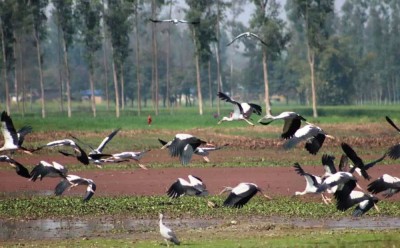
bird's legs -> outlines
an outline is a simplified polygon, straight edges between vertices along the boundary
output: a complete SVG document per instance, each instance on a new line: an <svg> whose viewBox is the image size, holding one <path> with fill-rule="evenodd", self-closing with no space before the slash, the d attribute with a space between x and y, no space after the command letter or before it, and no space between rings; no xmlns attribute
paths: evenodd
<svg viewBox="0 0 400 248"><path fill-rule="evenodd" d="M144 165L140 163L138 163L139 167L145 170L148 170L148 168Z"/></svg>
<svg viewBox="0 0 400 248"><path fill-rule="evenodd" d="M254 124L245 118L242 119L245 120L249 125L254 126Z"/></svg>
<svg viewBox="0 0 400 248"><path fill-rule="evenodd" d="M208 164L210 162L209 158L207 156L203 156L203 158Z"/></svg>
<svg viewBox="0 0 400 248"><path fill-rule="evenodd" d="M322 199L326 205L328 205L332 203L332 202L331 198L327 197L322 193L321 194Z"/></svg>
<svg viewBox="0 0 400 248"><path fill-rule="evenodd" d="M167 239L163 239L166 241L167 247L169 247L169 244Z"/></svg>

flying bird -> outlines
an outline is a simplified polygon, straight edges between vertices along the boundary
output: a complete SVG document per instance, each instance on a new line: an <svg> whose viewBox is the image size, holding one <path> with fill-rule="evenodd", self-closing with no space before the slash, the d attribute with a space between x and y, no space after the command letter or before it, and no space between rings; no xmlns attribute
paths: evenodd
<svg viewBox="0 0 400 248"><path fill-rule="evenodd" d="M318 192L317 193L319 185L323 182L322 181L321 177L313 175L309 173L306 173L300 165L299 163L295 163L293 167L295 168L295 170L299 175L304 177L306 181L306 187L303 192L296 191L295 194L296 196L300 195L311 194L315 194L320 193L323 201L327 205L329 201L330 203L330 199L324 196L324 194L320 192Z"/></svg>
<svg viewBox="0 0 400 248"><path fill-rule="evenodd" d="M163 237L167 245L168 248L169 246L169 245L168 241L172 242L176 245L180 245L180 242L177 237L175 233L168 227L163 223L163 214L160 213L159 216L159 227L161 236Z"/></svg>
<svg viewBox="0 0 400 248"><path fill-rule="evenodd" d="M400 191L400 178L391 176L392 175L384 174L379 178L369 184L367 190L373 194L377 194L384 191L383 195L386 199L392 196Z"/></svg>
<svg viewBox="0 0 400 248"><path fill-rule="evenodd" d="M28 170L21 164L15 160L6 155L0 155L0 162L8 162L11 166L15 168L17 174L22 177L29 178L30 178L30 174Z"/></svg>
<svg viewBox="0 0 400 248"><path fill-rule="evenodd" d="M354 163L354 167L350 170L351 173L356 170L357 167L359 169L361 174L365 179L370 180L371 177L368 175L367 170L383 160L386 156L386 153L381 157L376 160L371 162L367 164L364 164L363 160L359 157L353 149L346 143L342 143L341 145L342 149L348 158Z"/></svg>
<svg viewBox="0 0 400 248"><path fill-rule="evenodd" d="M234 110L230 117L224 117L217 123L220 124L225 121L230 121L243 120L247 122L250 125L254 126L254 124L248 120L250 119L252 113L254 113L261 116L262 110L261 106L253 103L245 103L247 102L240 103L234 100L227 95L221 92L217 92L219 93L217 94L220 99L233 104L234 106Z"/></svg>
<svg viewBox="0 0 400 248"><path fill-rule="evenodd" d="M301 121L306 121L306 119L300 115L294 112L291 112L287 111L275 116L268 114L261 118L258 122L263 125L267 125L276 120L284 120L283 133L282 131L281 137L284 139L288 139L292 137L295 133L301 126Z"/></svg>
<svg viewBox="0 0 400 248"><path fill-rule="evenodd" d="M293 136L285 142L283 146L286 150L292 148L302 141L306 139L305 149L311 154L316 155L322 146L325 140L325 138L329 138L334 139L334 137L325 133L321 128L315 125L311 124L307 124L307 125L297 130Z"/></svg>
<svg viewBox="0 0 400 248"><path fill-rule="evenodd" d="M106 159L101 159L100 161L104 163L115 163L126 162L132 160L138 163L139 167L143 169L147 170L147 167L143 164L140 163L140 159L148 152L151 151L149 150L151 149L139 152L128 151L119 153L111 154L111 157Z"/></svg>
<svg viewBox="0 0 400 248"><path fill-rule="evenodd" d="M180 23L187 24L198 24L201 22L199 21L189 21L181 19L170 19L160 20L149 18L150 21L156 23L164 22L168 23L172 23L176 25Z"/></svg>
<svg viewBox="0 0 400 248"><path fill-rule="evenodd" d="M317 191L318 193L323 192L336 186L339 188L349 181L354 181L356 182L357 180L351 173L347 172L342 172L340 171L328 176L322 177L322 182L321 184L317 186Z"/></svg>
<svg viewBox="0 0 400 248"><path fill-rule="evenodd" d="M34 182L38 179L39 177L41 181L44 177L60 177L65 178L67 175L68 169L66 168L62 165L54 161L51 164L45 161L40 161L38 165L35 166L32 170L30 174L30 180Z"/></svg>
<svg viewBox="0 0 400 248"><path fill-rule="evenodd" d="M203 158L207 163L211 161L209 160L208 156L211 151L221 150L220 149L226 146L228 146L228 144L225 144L221 146L207 146L197 147L194 151L193 153L196 155L202 156ZM162 147L168 148L172 141L170 141L168 142L161 139L158 139L158 141L164 146Z"/></svg>
<svg viewBox="0 0 400 248"><path fill-rule="evenodd" d="M167 192L167 195L172 198L176 198L180 197L184 195L193 196L204 196L208 195L208 190L207 192L206 186L200 178L192 175L188 175L189 181L189 182L181 178L178 178L170 187Z"/></svg>
<svg viewBox="0 0 400 248"><path fill-rule="evenodd" d="M352 217L359 217L368 211L374 206L378 212L380 211L376 204L378 202L378 198L370 194L367 194L360 191L352 190L356 187L356 183L354 180L350 180L337 190L334 195L337 201L336 205L337 209L341 211L345 211L355 205L358 204L353 212Z"/></svg>
<svg viewBox="0 0 400 248"><path fill-rule="evenodd" d="M388 156L392 159L396 159L400 158L400 144L396 144L389 148L388 153L387 151ZM389 124L393 127L400 133L400 128L396 126L394 122L387 116L386 115L386 119Z"/></svg>
<svg viewBox="0 0 400 248"><path fill-rule="evenodd" d="M90 164L89 163L89 159L86 153L77 143L70 139L65 139L61 140L58 140L50 142L45 145L39 147L34 150L35 151L41 150L42 149L46 147L54 147L67 146L72 147L76 155L77 160L86 165ZM67 155L67 153L63 153L61 154Z"/></svg>
<svg viewBox="0 0 400 248"><path fill-rule="evenodd" d="M30 132L29 130L29 126L24 127L20 129L18 134L14 126L11 118L7 113L6 111L3 111L1 115L1 129L4 139L4 143L2 147L1 146L0 151L13 151L20 150L26 153L31 154L32 151L24 147L22 147L23 140L25 135Z"/></svg>
<svg viewBox="0 0 400 248"><path fill-rule="evenodd" d="M204 145L209 145L207 142L200 139L192 135L188 134L177 134L171 142L167 142L161 149L169 148L169 152L172 157L179 157L181 164L186 165L190 162L193 154L196 149L201 145L206 144Z"/></svg>
<svg viewBox="0 0 400 248"><path fill-rule="evenodd" d="M88 155L95 154L102 154L105 147L113 138L121 129L119 128L111 132L108 136L104 138L100 144L99 144L97 148L92 147L90 144L87 144L83 142L76 137L71 135L71 137L80 142L83 144L87 145L91 150L88 154Z"/></svg>
<svg viewBox="0 0 400 248"><path fill-rule="evenodd" d="M55 189L55 195L57 196L62 195L64 191L68 189L69 190L74 187L77 186L82 185L87 186L86 191L86 193L83 199L84 202L89 201L94 194L96 189L96 186L93 180L84 178L74 175L67 175L66 178L61 180L57 185Z"/></svg>
<svg viewBox="0 0 400 248"><path fill-rule="evenodd" d="M231 192L228 197L224 202L223 205L229 207L241 208L255 195L259 192L261 193L261 190L256 184L252 183L241 183L234 187L235 188L230 187L226 187L219 193L221 194L225 192L230 191ZM268 199L273 199L267 195L264 194L262 195Z"/></svg>
<svg viewBox="0 0 400 248"><path fill-rule="evenodd" d="M249 32L246 32L242 33L235 37L232 41L227 44L227 46L231 45L234 41L242 37L248 38L253 37L259 40L263 45L267 46L267 44L257 35L253 33Z"/></svg>

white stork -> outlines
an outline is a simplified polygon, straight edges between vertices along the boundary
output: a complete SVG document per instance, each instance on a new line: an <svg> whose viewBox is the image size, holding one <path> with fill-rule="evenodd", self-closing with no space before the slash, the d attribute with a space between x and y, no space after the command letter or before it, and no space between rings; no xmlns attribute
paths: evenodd
<svg viewBox="0 0 400 248"><path fill-rule="evenodd" d="M30 180L34 182L38 179L39 177L41 181L44 177L60 177L65 178L67 175L68 169L66 168L62 165L54 161L51 164L45 161L40 161L38 165L33 168L30 174Z"/></svg>
<svg viewBox="0 0 400 248"><path fill-rule="evenodd" d="M0 155L0 162L8 162L11 166L15 168L17 174L22 177L29 178L30 178L30 174L28 170L21 164L15 160L11 158L6 155Z"/></svg>
<svg viewBox="0 0 400 248"><path fill-rule="evenodd" d="M374 194L377 194L384 191L383 195L386 199L392 196L400 191L400 178L391 176L392 175L384 174L379 178L372 182L368 185L368 191Z"/></svg>
<svg viewBox="0 0 400 248"><path fill-rule="evenodd" d="M232 188L233 187L226 187L219 193L221 194L228 191L232 191L231 192L228 197L224 202L223 205L229 207L241 208L258 192L262 193L262 191L256 184L252 183L239 183L236 187ZM272 198L267 195L263 194L264 197L271 200Z"/></svg>
<svg viewBox="0 0 400 248"><path fill-rule="evenodd" d="M267 125L276 120L284 120L283 132L282 132L281 136L283 139L287 139L292 137L295 133L301 126L301 121L306 121L306 119L300 115L294 112L289 112L287 111L275 116L268 114L261 118L258 122L263 125Z"/></svg>
<svg viewBox="0 0 400 248"><path fill-rule="evenodd" d="M357 168L359 169L361 174L365 179L370 180L371 177L368 175L367 170L383 160L386 156L386 153L381 157L376 160L371 162L367 164L364 164L363 160L359 157L353 149L346 143L342 143L341 145L342 149L348 158L353 162L354 166L355 167L351 168L349 172L353 173Z"/></svg>
<svg viewBox="0 0 400 248"><path fill-rule="evenodd" d="M1 129L4 139L4 143L2 147L1 146L0 151L13 151L20 150L26 153L31 154L31 152L29 149L22 147L23 139L24 141L24 136L32 130L32 128L28 126L23 127L19 132L19 133L16 131L11 118L7 113L6 111L3 111L1 115Z"/></svg>
<svg viewBox="0 0 400 248"><path fill-rule="evenodd" d="M89 159L86 153L85 152L77 143L70 139L64 139L62 140L58 140L50 142L45 145L39 147L34 150L35 151L40 150L46 147L51 147L68 146L72 147L75 153L77 153L77 157L76 155L77 160L86 165L90 164L89 163ZM71 155L69 154L64 152L60 152L64 155Z"/></svg>
<svg viewBox="0 0 400 248"><path fill-rule="evenodd" d="M211 145L206 142L192 135L188 134L177 134L172 141L166 143L161 149L169 148L169 152L172 157L179 157L181 164L186 165L189 163L195 150L202 144Z"/></svg>
<svg viewBox="0 0 400 248"><path fill-rule="evenodd" d="M217 123L220 124L225 121L232 121L243 120L247 122L250 125L254 126L254 124L248 120L251 116L252 112L258 115L261 115L262 111L262 107L259 105L252 103L240 103L234 100L227 95L221 92L217 92L219 93L217 94L220 99L233 104L234 106L234 110L230 117L224 117Z"/></svg>
<svg viewBox="0 0 400 248"><path fill-rule="evenodd" d="M396 144L389 148L388 155L391 159L396 159L400 158L400 144ZM386 119L388 123L400 133L400 128L395 125L395 123L387 116L386 115Z"/></svg>
<svg viewBox="0 0 400 248"><path fill-rule="evenodd" d="M321 128L315 125L311 124L307 124L307 125L297 130L293 136L285 142L283 146L286 150L294 147L299 143L304 140L306 140L305 149L311 154L316 155L322 146L325 140L325 138L329 138L334 139L334 137L325 133Z"/></svg>
<svg viewBox="0 0 400 248"><path fill-rule="evenodd" d="M299 175L304 177L306 181L306 187L303 192L296 191L295 194L296 196L300 195L311 194L315 194L320 193L323 201L327 205L330 201L330 199L324 196L324 194L320 192L318 192L317 193L319 185L323 182L322 181L321 177L313 175L309 173L306 173L300 165L299 163L295 163L293 167L295 168L295 170Z"/></svg>
<svg viewBox="0 0 400 248"><path fill-rule="evenodd" d="M167 192L167 195L172 198L176 198L180 197L184 195L193 196L204 196L208 195L208 190L207 192L206 186L200 178L192 175L188 175L189 181L189 182L181 178L178 178L170 187Z"/></svg>
<svg viewBox="0 0 400 248"><path fill-rule="evenodd" d="M167 245L168 248L169 246L169 245L168 241L172 242L176 245L180 245L180 242L177 237L175 233L168 227L163 223L163 214L160 213L159 216L159 227L161 236L163 237Z"/></svg>
<svg viewBox="0 0 400 248"><path fill-rule="evenodd" d="M57 185L55 189L55 195L58 196L63 194L63 193L66 189L70 190L72 188L76 186L83 185L87 186L86 191L86 193L83 199L84 202L89 201L94 194L96 189L96 186L93 180L84 178L74 175L67 175L65 179L61 180Z"/></svg>
<svg viewBox="0 0 400 248"><path fill-rule="evenodd" d="M248 38L253 37L259 40L263 45L267 46L267 44L257 35L251 32L245 32L243 33L242 33L235 37L232 41L227 44L227 46L231 45L234 41L242 37Z"/></svg>
<svg viewBox="0 0 400 248"><path fill-rule="evenodd" d="M176 25L180 23L187 24L198 24L201 22L199 21L189 21L181 19L170 19L160 20L149 18L150 21L156 23L164 22L168 23L172 23Z"/></svg>
<svg viewBox="0 0 400 248"><path fill-rule="evenodd" d="M208 157L209 153L212 151L220 150L222 148L229 145L230 144L225 144L221 146L208 146L198 147L195 149L193 153L196 155L202 156L204 160L208 163L210 162L209 158ZM167 142L161 139L158 139L158 141L162 144L164 148L168 148L172 141Z"/></svg>
<svg viewBox="0 0 400 248"><path fill-rule="evenodd" d="M358 204L358 205L353 212L352 217L359 217L368 211L374 206L378 212L380 211L376 204L379 200L375 196L358 191L353 190L356 186L356 181L349 181L337 189L335 193L335 197L337 201L336 205L337 209L341 211L345 211L355 205Z"/></svg>
<svg viewBox="0 0 400 248"><path fill-rule="evenodd" d="M147 170L147 167L143 164L140 163L140 159L148 152L151 150L149 149L144 151L138 152L129 151L113 154L111 154L111 157L106 159L101 159L100 161L103 163L117 163L124 162L132 160L138 163L139 167L145 170Z"/></svg>

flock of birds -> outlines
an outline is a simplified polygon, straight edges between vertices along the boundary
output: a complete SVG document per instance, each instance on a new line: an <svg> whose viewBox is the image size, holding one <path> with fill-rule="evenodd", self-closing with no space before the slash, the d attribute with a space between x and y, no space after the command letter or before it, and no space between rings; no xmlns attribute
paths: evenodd
<svg viewBox="0 0 400 248"><path fill-rule="evenodd" d="M383 197L390 197L400 191L400 178L395 177L385 174L369 184L366 193L357 183L357 179L353 173L357 173L366 180L371 179L367 171L387 157L394 159L400 158L400 143L390 147L385 154L373 161L366 163L359 157L354 149L348 143L341 143L343 154L337 169L334 163L334 156L323 154L321 159L324 170L324 175L320 176L305 172L299 163L293 163L294 170L301 176L305 178L306 186L303 192L295 192L295 195L320 194L325 204L329 204L333 201L325 194L333 194L336 201L336 208L342 212L356 205L352 216L361 216L374 207L379 211L376 204L380 200L374 195L383 192ZM11 155L0 155L0 162L6 162L15 168L17 174L33 182L46 177L58 177L62 180L57 184L54 190L55 195L61 195L67 190L80 185L86 186L86 193L82 201L89 201L96 191L96 185L93 180L75 175L68 174L68 168L56 162L49 163L45 161L41 161L29 172L27 168L12 157L13 153L18 150L30 154L46 148L65 147L72 148L73 153L62 150L58 151L65 156L74 156L81 163L86 165L91 163L99 167L106 163L117 163L129 161L135 161L143 170L148 168L139 161L149 150L138 152L125 152L109 154L103 152L104 148L121 129L117 129L110 133L96 148L71 135L71 139L64 139L52 141L33 149L29 149L23 146L25 136L33 131L31 126L25 126L16 131L11 118L4 110L1 115L1 127L4 140L4 145L0 148L1 152L9 151ZM307 122L305 118L294 112L283 112L276 116L268 114L257 121L261 124L266 126L274 121L284 120L281 138L285 140L283 148L289 150L305 140L305 149L311 154L316 155L322 146L326 138L336 139L319 127ZM193 154L201 156L209 163L209 152L218 150L228 145L216 146L190 134L176 134L173 140L169 141L158 139L162 146L161 149L168 149L171 157L178 157L182 165L186 165L190 163ZM261 188L251 182L243 182L234 187L225 187L220 193L231 192L223 203L225 207L241 208L254 196L259 192L268 199L273 199L262 192ZM190 196L205 196L209 194L202 179L193 175L188 175L188 181L179 177L169 188L166 193L171 198L177 198L185 195ZM233 105L233 110L229 117L224 117L217 123L220 124L225 121L244 121L250 125L254 126L250 118L252 114L262 115L262 107L254 103L238 102L222 92L218 92L219 98ZM163 223L163 215L160 213L160 232L169 246L168 241L178 244L180 243L173 231ZM386 121L400 133L400 128L387 116ZM209 207L216 207L215 203L208 201ZM90 151L86 153L82 145L89 147Z"/></svg>

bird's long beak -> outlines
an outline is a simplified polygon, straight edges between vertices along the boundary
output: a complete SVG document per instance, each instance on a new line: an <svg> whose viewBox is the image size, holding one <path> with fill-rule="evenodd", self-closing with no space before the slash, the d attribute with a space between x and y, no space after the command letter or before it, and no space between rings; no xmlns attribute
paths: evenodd
<svg viewBox="0 0 400 248"><path fill-rule="evenodd" d="M362 191L365 192L363 188L357 183L356 182L356 187Z"/></svg>
<svg viewBox="0 0 400 248"><path fill-rule="evenodd" d="M138 163L139 167L145 170L149 170L148 169L145 165Z"/></svg>
<svg viewBox="0 0 400 248"><path fill-rule="evenodd" d="M165 145L161 147L161 149L165 149L166 148L170 145L168 143L166 144Z"/></svg>
<svg viewBox="0 0 400 248"><path fill-rule="evenodd" d="M264 197L270 200L274 199L273 198L265 194L262 194Z"/></svg>
<svg viewBox="0 0 400 248"><path fill-rule="evenodd" d="M221 195L225 192L229 191L229 187L226 187L218 194Z"/></svg>
<svg viewBox="0 0 400 248"><path fill-rule="evenodd" d="M203 158L208 164L210 162L209 158L206 156L204 156Z"/></svg>
<svg viewBox="0 0 400 248"><path fill-rule="evenodd" d="M335 140L337 139L333 136L329 135L325 135L327 139L328 138L334 140Z"/></svg>
<svg viewBox="0 0 400 248"><path fill-rule="evenodd" d="M376 212L380 212L380 210L376 204L374 202L374 208L378 211Z"/></svg>

